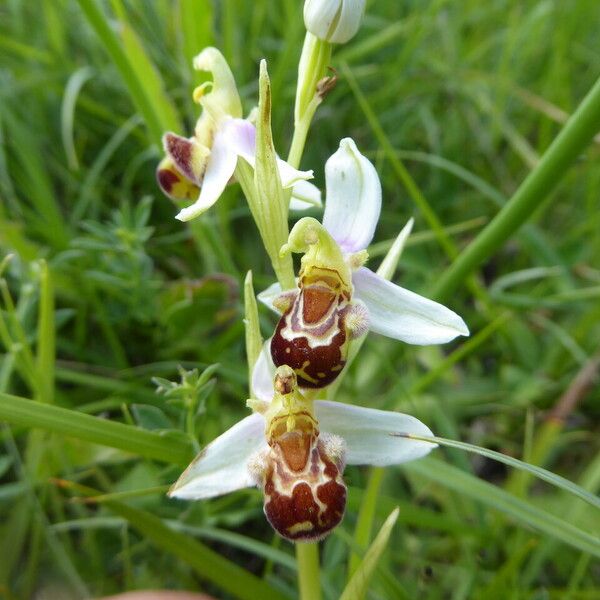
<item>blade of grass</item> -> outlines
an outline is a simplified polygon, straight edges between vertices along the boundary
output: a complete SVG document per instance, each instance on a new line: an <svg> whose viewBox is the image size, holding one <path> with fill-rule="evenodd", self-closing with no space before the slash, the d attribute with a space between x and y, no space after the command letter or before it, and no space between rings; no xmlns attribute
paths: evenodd
<svg viewBox="0 0 600 600"><path fill-rule="evenodd" d="M37 358L36 363L38 373L40 396L41 400L52 404L54 395L55 336L54 315L54 295L52 279L46 261L41 261L39 265L40 289L38 320Z"/></svg>
<svg viewBox="0 0 600 600"><path fill-rule="evenodd" d="M199 2L196 0L180 0L179 5L179 25L181 33L184 57L186 66L191 66L194 56L200 52L202 48L213 44L212 22L213 16L213 10L211 2ZM188 68L188 72L193 73L199 82L200 75Z"/></svg>
<svg viewBox="0 0 600 600"><path fill-rule="evenodd" d="M157 99L151 96L152 88L157 86L155 72L154 77L154 84L147 85L145 78L148 73L144 70L150 63L149 58L142 59L143 50L138 48L138 52L134 52L135 47L131 35L125 34L126 42L120 40L110 27L108 20L95 0L78 0L79 5L83 12L88 22L95 31L119 72L135 106L139 110L145 121L149 131L151 141L160 148L162 134L167 130L174 129L181 132L181 127L177 124L172 122L174 112L171 108L162 113L165 106L170 106L159 85L160 95Z"/></svg>
<svg viewBox="0 0 600 600"><path fill-rule="evenodd" d="M467 443L434 436L419 436L412 434L398 434L399 437L405 437L422 441L429 441L444 446L478 454L505 464L514 468L527 472L544 481L558 488L568 492L587 502L600 510L600 498L574 483L562 477L535 465L530 464L495 451Z"/></svg>
<svg viewBox="0 0 600 600"><path fill-rule="evenodd" d="M202 577L213 582L224 590L243 600L254 600L258 598L267 598L277 600L284 600L288 598L278 590L239 566L218 554L203 544L182 533L173 530L166 525L164 521L150 513L116 501L110 501L105 504L111 511L127 520L130 525L161 550L171 553L189 565ZM61 486L81 494L92 496L98 494L95 490L67 481L58 481Z"/></svg>
<svg viewBox="0 0 600 600"><path fill-rule="evenodd" d="M61 133L64 150L70 170L79 170L79 164L75 147L74 136L74 127L75 107L79 93L84 85L93 75L93 70L89 67L85 66L74 72L70 77L65 88L61 109Z"/></svg>
<svg viewBox="0 0 600 600"><path fill-rule="evenodd" d="M600 77L565 126L547 150L538 164L529 174L512 197L494 218L460 255L441 277L435 286L434 293L437 300L443 301L451 296L465 279L480 265L502 246L531 216L556 187L571 165L591 141L600 127Z"/></svg>
<svg viewBox="0 0 600 600"><path fill-rule="evenodd" d="M381 528L357 569L347 584L339 600L361 600L365 595L368 589L368 585L381 556L388 542L393 527L398 517L399 510L397 507L389 516L384 523Z"/></svg>
<svg viewBox="0 0 600 600"><path fill-rule="evenodd" d="M112 5L119 22L118 33L121 39L124 51L135 72L139 73L145 92L153 106L155 112L159 117L163 129L181 131L182 125L174 108L164 90L163 82L157 70L145 50L139 38L127 20L127 14L121 0L112 0Z"/></svg>
<svg viewBox="0 0 600 600"><path fill-rule="evenodd" d="M493 485L442 461L430 457L404 465L404 469L436 482L463 495L476 500L507 515L522 524L528 525L548 536L558 539L566 544L600 558L600 542L598 538L524 500L518 498Z"/></svg>
<svg viewBox="0 0 600 600"><path fill-rule="evenodd" d="M366 548L371 538L371 534L376 511L381 484L384 472L384 469L380 467L374 467L370 469L368 482L360 506L354 533L354 540L357 546L362 549ZM361 556L355 552L351 552L348 568L348 580L352 577L357 570L361 562Z"/></svg>
<svg viewBox="0 0 600 600"><path fill-rule="evenodd" d="M168 463L188 464L193 457L192 443L180 437L168 436L112 421L95 417L64 408L40 403L0 392L0 418L10 423L31 428L39 428L122 450Z"/></svg>

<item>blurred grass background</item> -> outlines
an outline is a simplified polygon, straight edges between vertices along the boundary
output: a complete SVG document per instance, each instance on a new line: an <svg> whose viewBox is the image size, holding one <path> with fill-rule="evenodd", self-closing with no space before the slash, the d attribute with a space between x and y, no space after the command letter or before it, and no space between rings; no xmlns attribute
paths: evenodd
<svg viewBox="0 0 600 600"><path fill-rule="evenodd" d="M15 255L1 265L0 394L8 406L11 394L167 434L176 443L195 430L200 447L246 414L247 381L240 288L249 267L258 291L273 281L240 189L232 185L215 208L188 227L174 220L175 207L158 191L154 177L161 131L190 132L198 114L190 95L200 76L191 70L191 57L207 44L221 48L233 69L247 112L256 104L258 60L268 58L273 92L273 126L277 149L284 155L291 139L296 68L304 33L300 1L119 1L4 0L0 5L0 257ZM355 40L333 53L340 82L317 113L301 167L314 169L317 184L323 186L323 165L342 137L351 136L375 163L382 179L385 206L370 256L375 266L410 215L417 221L395 281L427 295L455 254L482 230L535 164L600 73L600 14L596 0L397 1L368 3L363 26ZM600 144L598 138L532 219L447 304L466 319L473 336L443 347L416 348L371 335L338 392L338 400L414 413L440 435L494 449L561 474L596 494L600 483L598 368L600 364ZM186 503L166 500L163 493L182 468L59 434L2 423L0 433L0 594L10 598L79 598L141 588L201 589L222 597L245 595L222 584L238 572L204 573L177 541L194 538L265 581L273 595L294 596L295 568L292 546L276 537L262 516L260 492L251 489L208 502ZM381 473L348 468L349 509L343 525L322 545L323 583L326 598L336 598L343 587L349 554L355 549L354 526L366 490L379 490L374 517L377 528L396 504L402 509L388 549L370 587L368 598L598 598L600 577L597 511L571 496L489 460L441 448L429 459ZM77 481L110 495L102 502L75 502L55 479ZM177 365L201 371L218 362L200 380L189 374L186 386L157 393L151 377L179 380ZM415 193L426 199L450 238L444 247L414 202ZM398 159L414 179L416 190L407 190L399 174ZM273 330L273 317L261 312L264 336ZM164 523L186 536L172 540Z"/></svg>

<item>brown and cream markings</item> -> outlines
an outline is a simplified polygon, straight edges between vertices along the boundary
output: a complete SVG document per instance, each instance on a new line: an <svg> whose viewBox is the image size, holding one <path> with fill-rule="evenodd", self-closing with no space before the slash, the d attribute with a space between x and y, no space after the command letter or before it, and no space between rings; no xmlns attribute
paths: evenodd
<svg viewBox="0 0 600 600"><path fill-rule="evenodd" d="M337 436L329 434L320 435L311 402L298 392L296 376L289 367L280 367L277 372L275 383L276 394L265 415L267 424L266 433L269 449L266 453L256 457L250 467L264 492L264 512L269 522L278 533L288 540L317 540L325 536L342 520L346 504L346 488L343 479L345 445L343 440Z"/></svg>

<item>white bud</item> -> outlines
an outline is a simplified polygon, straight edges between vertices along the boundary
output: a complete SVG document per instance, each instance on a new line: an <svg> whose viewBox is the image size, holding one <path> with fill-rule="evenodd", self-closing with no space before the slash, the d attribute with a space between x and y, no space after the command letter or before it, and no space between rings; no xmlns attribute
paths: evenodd
<svg viewBox="0 0 600 600"><path fill-rule="evenodd" d="M306 0L304 6L304 21L307 30L314 35L322 40L339 44L348 42L358 31L364 12L365 0Z"/></svg>

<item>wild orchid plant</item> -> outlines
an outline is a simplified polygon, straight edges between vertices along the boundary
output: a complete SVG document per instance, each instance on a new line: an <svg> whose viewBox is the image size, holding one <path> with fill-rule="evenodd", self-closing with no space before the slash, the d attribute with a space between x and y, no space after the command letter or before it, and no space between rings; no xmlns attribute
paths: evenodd
<svg viewBox="0 0 600 600"><path fill-rule="evenodd" d="M411 416L322 399L330 386L343 372L351 350L371 330L410 344L439 344L469 333L463 319L447 308L396 285L364 266L381 211L381 185L375 168L348 137L325 165L327 198L322 222L305 216L288 231L288 210L321 206L320 190L308 182L313 172L298 169L311 120L336 78L325 76L333 43L345 43L357 32L364 9L364 1L306 1L304 12L307 33L299 66L295 111L295 130L287 163L276 155L270 132L271 100L266 63L261 62L258 107L244 120L235 80L222 54L215 48L205 48L195 59L194 68L211 72L214 79L194 90L193 98L203 108L191 138L167 132L164 137L165 157L157 169L157 180L168 197L187 204L176 216L186 222L213 206L229 182L239 181L278 279L257 298L282 315L270 339L257 357L261 336L256 326L249 326L247 345L252 371L249 407L253 412L217 438L202 451L170 490L172 498L205 499L257 484L263 490L265 516L277 532L289 541L318 541L342 521L346 505L346 487L342 476L346 464L394 465L426 455L436 444L392 434L432 435L427 426ZM396 263L412 222L401 233L388 262ZM291 253L303 253L299 275L294 277ZM246 314L247 325L258 322L255 314Z"/></svg>

